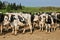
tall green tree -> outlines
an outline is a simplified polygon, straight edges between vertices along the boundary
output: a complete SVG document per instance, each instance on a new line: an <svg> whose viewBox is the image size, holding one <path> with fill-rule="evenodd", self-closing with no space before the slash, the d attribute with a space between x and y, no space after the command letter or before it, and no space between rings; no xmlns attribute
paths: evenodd
<svg viewBox="0 0 60 40"><path fill-rule="evenodd" d="M14 2L12 7L15 11L17 8L16 7L16 3L15 4Z"/></svg>
<svg viewBox="0 0 60 40"><path fill-rule="evenodd" d="M6 9L7 12L10 12L11 9L11 5L9 3Z"/></svg>
<svg viewBox="0 0 60 40"><path fill-rule="evenodd" d="M20 8L21 10L22 8L21 2L19 6Z"/></svg>
<svg viewBox="0 0 60 40"><path fill-rule="evenodd" d="M2 9L2 2L0 0L0 9Z"/></svg>
<svg viewBox="0 0 60 40"><path fill-rule="evenodd" d="M6 6L4 1L2 4L2 9L6 9Z"/></svg>

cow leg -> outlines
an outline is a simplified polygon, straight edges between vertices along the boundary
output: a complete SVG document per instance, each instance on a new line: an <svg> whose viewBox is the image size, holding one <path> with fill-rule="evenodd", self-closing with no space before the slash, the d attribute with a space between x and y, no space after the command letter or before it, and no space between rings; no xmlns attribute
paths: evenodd
<svg viewBox="0 0 60 40"><path fill-rule="evenodd" d="M49 25L49 32L50 34L51 25L49 23L48 27Z"/></svg>
<svg viewBox="0 0 60 40"><path fill-rule="evenodd" d="M25 29L23 29L23 33L25 33Z"/></svg>
<svg viewBox="0 0 60 40"><path fill-rule="evenodd" d="M2 24L1 27L1 35L2 33L3 28L2 30Z"/></svg>
<svg viewBox="0 0 60 40"><path fill-rule="evenodd" d="M54 28L54 32L56 30L55 26Z"/></svg>
<svg viewBox="0 0 60 40"><path fill-rule="evenodd" d="M15 26L15 35L17 35L17 32L19 28L19 26Z"/></svg>
<svg viewBox="0 0 60 40"><path fill-rule="evenodd" d="M46 25L46 32L48 32L48 27Z"/></svg>
<svg viewBox="0 0 60 40"><path fill-rule="evenodd" d="M52 28L49 28L49 32L50 34L50 29Z"/></svg>
<svg viewBox="0 0 60 40"><path fill-rule="evenodd" d="M30 25L30 33L32 33L32 25Z"/></svg>
<svg viewBox="0 0 60 40"><path fill-rule="evenodd" d="M9 29L8 30L9 26L8 24L7 27L7 33Z"/></svg>
<svg viewBox="0 0 60 40"><path fill-rule="evenodd" d="M51 31L54 31L55 29L55 24L53 24L51 28Z"/></svg>
<svg viewBox="0 0 60 40"><path fill-rule="evenodd" d="M5 29L5 31L9 32L8 31L8 26L6 25L4 25Z"/></svg>
<svg viewBox="0 0 60 40"><path fill-rule="evenodd" d="M15 35L17 35L17 29L15 27Z"/></svg>
<svg viewBox="0 0 60 40"><path fill-rule="evenodd" d="M42 26L42 30L43 32L43 28Z"/></svg>
<svg viewBox="0 0 60 40"><path fill-rule="evenodd" d="M48 32L48 25L46 23L46 32Z"/></svg>
<svg viewBox="0 0 60 40"><path fill-rule="evenodd" d="M39 24L40 29L41 31L41 24Z"/></svg>
<svg viewBox="0 0 60 40"><path fill-rule="evenodd" d="M42 25L42 32L43 30L43 26L45 25Z"/></svg>
<svg viewBox="0 0 60 40"><path fill-rule="evenodd" d="M12 34L14 34L14 27L12 27Z"/></svg>
<svg viewBox="0 0 60 40"><path fill-rule="evenodd" d="M32 27L34 31L35 24L33 23Z"/></svg>

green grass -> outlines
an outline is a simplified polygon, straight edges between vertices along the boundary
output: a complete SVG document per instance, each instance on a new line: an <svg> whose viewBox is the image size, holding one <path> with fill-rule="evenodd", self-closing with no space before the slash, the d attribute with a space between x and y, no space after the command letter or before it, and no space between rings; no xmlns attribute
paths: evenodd
<svg viewBox="0 0 60 40"><path fill-rule="evenodd" d="M49 8L45 7L24 7L21 11L20 9L18 10L9 10L12 12L32 12L30 13L39 12L60 12L60 9L54 8L52 10L52 6L51 8L47 7ZM0 9L0 12L6 13L7 12L6 9Z"/></svg>

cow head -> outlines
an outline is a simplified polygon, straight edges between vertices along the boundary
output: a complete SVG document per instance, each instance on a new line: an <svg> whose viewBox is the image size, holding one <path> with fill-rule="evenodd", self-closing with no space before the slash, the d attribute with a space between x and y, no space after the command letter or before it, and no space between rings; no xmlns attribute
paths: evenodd
<svg viewBox="0 0 60 40"><path fill-rule="evenodd" d="M5 15L4 18L3 25L6 25L10 23L9 20L9 19L8 15Z"/></svg>
<svg viewBox="0 0 60 40"><path fill-rule="evenodd" d="M34 15L34 20L32 21L38 21L39 19L38 15Z"/></svg>
<svg viewBox="0 0 60 40"><path fill-rule="evenodd" d="M26 23L26 19L23 17L18 15L18 18L20 22L25 23Z"/></svg>

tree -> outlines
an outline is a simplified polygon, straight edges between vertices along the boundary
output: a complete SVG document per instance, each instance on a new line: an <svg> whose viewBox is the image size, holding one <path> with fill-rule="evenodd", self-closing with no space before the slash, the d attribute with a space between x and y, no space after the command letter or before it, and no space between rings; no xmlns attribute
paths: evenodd
<svg viewBox="0 0 60 40"><path fill-rule="evenodd" d="M6 7L5 2L3 2L2 5L2 9L5 9Z"/></svg>
<svg viewBox="0 0 60 40"><path fill-rule="evenodd" d="M14 2L12 7L15 11L17 9L16 6L16 4Z"/></svg>
<svg viewBox="0 0 60 40"><path fill-rule="evenodd" d="M2 9L2 2L0 0L0 9Z"/></svg>
<svg viewBox="0 0 60 40"><path fill-rule="evenodd" d="M11 5L9 3L6 9L7 12L10 12L11 9Z"/></svg>
<svg viewBox="0 0 60 40"><path fill-rule="evenodd" d="M20 8L21 10L22 8L21 2L19 6Z"/></svg>

